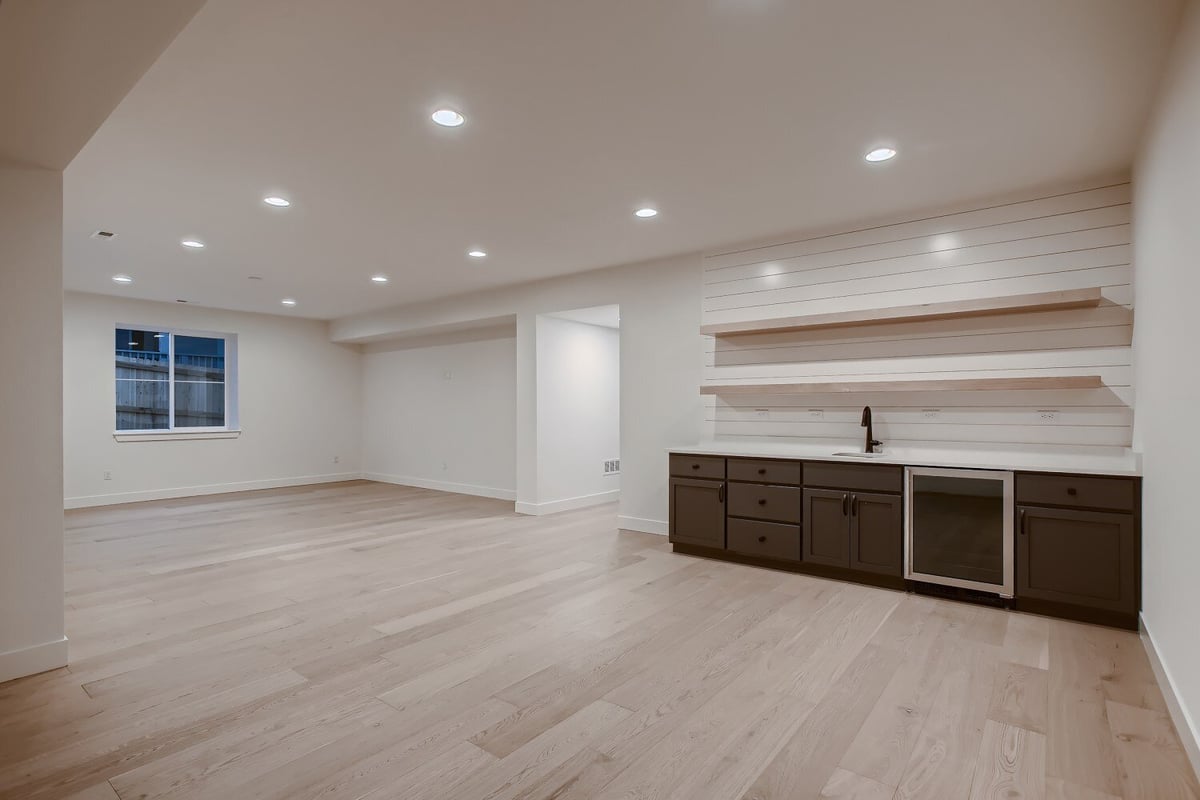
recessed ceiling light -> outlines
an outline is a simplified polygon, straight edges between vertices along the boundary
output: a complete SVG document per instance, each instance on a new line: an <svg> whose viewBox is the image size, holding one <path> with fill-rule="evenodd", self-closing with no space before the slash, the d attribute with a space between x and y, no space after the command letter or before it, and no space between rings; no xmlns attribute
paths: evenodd
<svg viewBox="0 0 1200 800"><path fill-rule="evenodd" d="M443 108L435 111L431 116L432 120L439 125L446 127L457 127L462 125L465 121L465 117L459 112L455 110L447 108Z"/></svg>
<svg viewBox="0 0 1200 800"><path fill-rule="evenodd" d="M384 284L388 282L388 277L384 275L376 275L371 278L371 281L380 284Z"/></svg>
<svg viewBox="0 0 1200 800"><path fill-rule="evenodd" d="M281 304L290 307L294 306L298 303L295 299L287 298L282 300L281 299Z"/></svg>
<svg viewBox="0 0 1200 800"><path fill-rule="evenodd" d="M124 284L128 284L134 282L131 276L123 274L120 274L112 276L112 280L117 283Z"/></svg>
<svg viewBox="0 0 1200 800"><path fill-rule="evenodd" d="M872 163L876 163L889 160L896 156L897 152L895 149L888 147L882 147L871 150L864 156L865 160Z"/></svg>
<svg viewBox="0 0 1200 800"><path fill-rule="evenodd" d="M275 207L284 208L291 205L290 201L285 198L277 196L268 196L263 199L265 204Z"/></svg>
<svg viewBox="0 0 1200 800"><path fill-rule="evenodd" d="M181 241L181 245L188 248L196 249L200 249L205 247L204 243L200 241L192 239L185 239Z"/></svg>
<svg viewBox="0 0 1200 800"><path fill-rule="evenodd" d="M473 258L483 258L487 256L486 251L476 249L468 251L467 255Z"/></svg>
<svg viewBox="0 0 1200 800"><path fill-rule="evenodd" d="M659 213L656 209L649 207L645 207L639 209L634 212L636 217L643 218L650 218L654 217Z"/></svg>

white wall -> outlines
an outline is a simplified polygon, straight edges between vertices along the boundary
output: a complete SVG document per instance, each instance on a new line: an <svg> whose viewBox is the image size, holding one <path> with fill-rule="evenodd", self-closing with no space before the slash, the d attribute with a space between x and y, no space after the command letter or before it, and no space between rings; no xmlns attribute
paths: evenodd
<svg viewBox="0 0 1200 800"><path fill-rule="evenodd" d="M1200 516L1196 511L1195 493L1200 474L1200 430L1196 418L1200 407L1200 362L1197 358L1197 299L1200 295L1200 105L1200 6L1193 2L1179 35L1172 65L1135 169L1135 217L1136 291L1139 310L1134 342L1137 381L1136 440L1143 453L1143 621L1179 702L1174 718L1186 743L1190 736L1192 762L1200 772L1200 647L1195 611L1200 608L1200 581L1196 580L1200 557Z"/></svg>
<svg viewBox="0 0 1200 800"><path fill-rule="evenodd" d="M364 361L363 451L365 477L370 479L512 500L516 498L516 366L515 325L366 346Z"/></svg>
<svg viewBox="0 0 1200 800"><path fill-rule="evenodd" d="M357 478L361 472L362 357L357 347L330 343L325 322L67 292L63 305L63 369L64 389L65 505L72 507ZM113 332L118 323L238 334L238 406L242 433L238 439L127 442L114 441L114 399ZM112 472L112 480L104 480L104 471Z"/></svg>
<svg viewBox="0 0 1200 800"><path fill-rule="evenodd" d="M537 505L517 508L521 511L544 513L617 500L620 487L618 474L603 474L603 461L620 457L620 339L619 330L539 314L536 321L537 375Z"/></svg>
<svg viewBox="0 0 1200 800"><path fill-rule="evenodd" d="M0 387L0 516L0 681L64 665L67 654L64 632L63 533L61 494L63 480L61 398L62 374L57 365L62 352L62 180L59 171L0 167L0 362L5 378Z"/></svg>
<svg viewBox="0 0 1200 800"><path fill-rule="evenodd" d="M536 316L561 310L602 305L620 305L620 453L622 465L619 524L627 528L667 533L667 447L696 442L700 433L700 404L701 350L698 332L700 312L700 259L694 255L583 273L563 278L481 292L337 320L330 327L335 341L362 342L385 339L438 326L453 326L504 315L516 315L517 407L516 417L517 501L537 505L537 422Z"/></svg>
<svg viewBox="0 0 1200 800"><path fill-rule="evenodd" d="M861 439L860 408L867 403L875 410L875 434L893 449L925 447L1053 452L1083 457L1119 455L1131 445L1133 411L1131 338L1133 330L1130 186L1124 182L1074 191L1060 190L909 218L713 254L705 258L703 321L706 325L1096 287L1103 287L1102 307L974 318L707 338L705 383L718 384L1073 375L1101 375L1106 388L1062 391L914 392L790 395L719 395L706 397L706 416L717 436L752 437L775 441L850 445ZM1042 410L1058 411L1056 422L1042 419Z"/></svg>

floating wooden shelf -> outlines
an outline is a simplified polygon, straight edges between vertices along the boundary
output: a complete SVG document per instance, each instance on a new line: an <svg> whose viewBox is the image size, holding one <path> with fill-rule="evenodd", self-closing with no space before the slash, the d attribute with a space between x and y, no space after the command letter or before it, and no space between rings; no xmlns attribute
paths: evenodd
<svg viewBox="0 0 1200 800"><path fill-rule="evenodd" d="M701 334L720 336L786 332L824 328L859 326L910 321L922 321L1093 307L1098 306L1102 300L1100 287L999 297L812 315L701 325Z"/></svg>
<svg viewBox="0 0 1200 800"><path fill-rule="evenodd" d="M860 392L947 391L1045 390L1062 389L1088 389L1101 388L1105 385L1099 375L1059 376L1012 378L980 378L812 383L728 384L701 385L700 394L705 395L748 394L830 394Z"/></svg>

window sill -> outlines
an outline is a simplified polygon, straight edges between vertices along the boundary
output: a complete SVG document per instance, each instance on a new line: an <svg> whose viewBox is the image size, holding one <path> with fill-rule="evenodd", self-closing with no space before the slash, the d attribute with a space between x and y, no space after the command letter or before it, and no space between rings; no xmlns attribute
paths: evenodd
<svg viewBox="0 0 1200 800"><path fill-rule="evenodd" d="M241 429L233 430L203 431L128 431L114 432L113 437L116 442L176 441L181 440L220 439L235 439L240 437Z"/></svg>

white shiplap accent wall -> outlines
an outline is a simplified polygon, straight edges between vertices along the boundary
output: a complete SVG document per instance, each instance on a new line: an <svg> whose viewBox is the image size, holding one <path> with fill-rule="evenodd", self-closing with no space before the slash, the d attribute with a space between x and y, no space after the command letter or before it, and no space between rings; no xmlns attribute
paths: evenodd
<svg viewBox="0 0 1200 800"><path fill-rule="evenodd" d="M1102 286L1104 300L1100 307L972 318L702 338L705 354L704 384L771 383L1088 375L1102 375L1106 388L1087 390L735 395L705 397L709 433L716 437L763 437L775 440L842 445L860 440L859 413L864 404L874 407L877 437L896 447L988 448L1110 455L1130 446L1132 421L1131 185L1122 183L827 235L712 254L705 257L702 324L730 323ZM1043 411L1057 411L1057 419L1044 419Z"/></svg>

